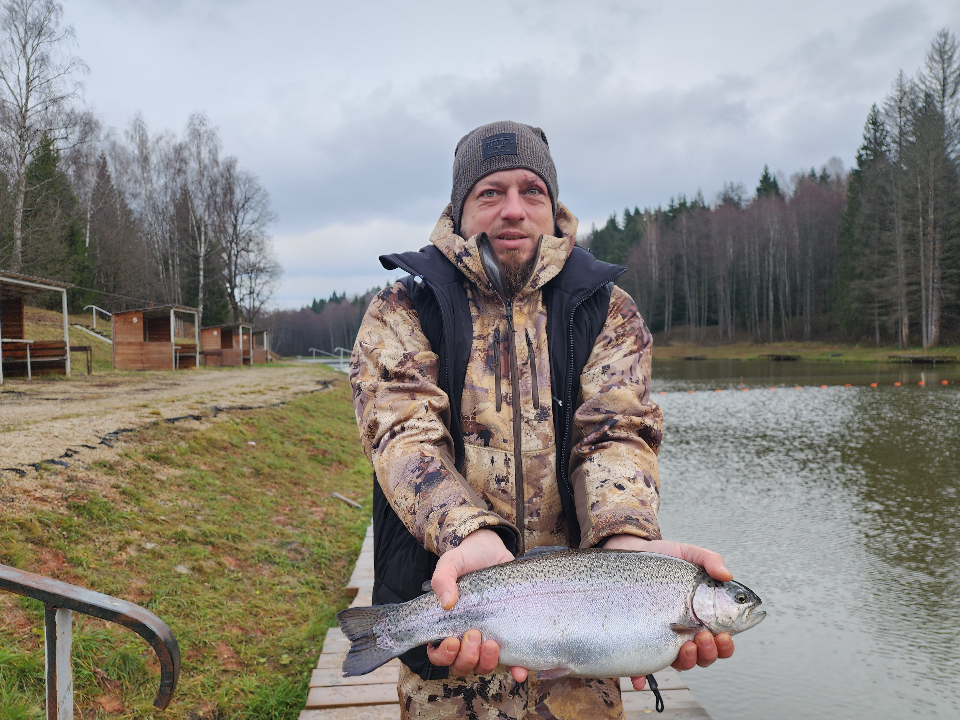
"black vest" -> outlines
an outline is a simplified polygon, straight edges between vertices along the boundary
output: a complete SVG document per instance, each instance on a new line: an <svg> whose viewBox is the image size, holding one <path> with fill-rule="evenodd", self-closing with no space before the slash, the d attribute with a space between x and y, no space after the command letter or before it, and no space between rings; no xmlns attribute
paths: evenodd
<svg viewBox="0 0 960 720"><path fill-rule="evenodd" d="M584 249L575 247L560 272L542 288L546 309L559 487L562 505L573 543L579 543L580 531L569 472L574 406L580 392L580 375L606 319L614 280L625 268L600 262ZM463 273L432 244L418 251L379 257L386 270L401 269L411 274L402 279L432 350L439 356L439 385L450 401L450 431L454 442L456 468L463 471L464 443L460 420L461 398L473 340L472 322ZM421 547L391 507L378 483L374 478L374 554L375 576L372 601L376 604L405 602L422 594L422 584L430 580L439 557ZM423 645L400 656L401 660L424 679L447 678L448 668L431 665ZM514 534L507 529L494 526L511 552L516 552Z"/></svg>

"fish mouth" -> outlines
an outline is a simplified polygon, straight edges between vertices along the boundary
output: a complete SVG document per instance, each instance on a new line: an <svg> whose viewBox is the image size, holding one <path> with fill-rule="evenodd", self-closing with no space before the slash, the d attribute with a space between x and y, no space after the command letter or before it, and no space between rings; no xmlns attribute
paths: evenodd
<svg viewBox="0 0 960 720"><path fill-rule="evenodd" d="M767 614L766 611L758 610L755 608L751 608L744 614L742 619L743 625L743 629L748 629L755 626L764 620Z"/></svg>

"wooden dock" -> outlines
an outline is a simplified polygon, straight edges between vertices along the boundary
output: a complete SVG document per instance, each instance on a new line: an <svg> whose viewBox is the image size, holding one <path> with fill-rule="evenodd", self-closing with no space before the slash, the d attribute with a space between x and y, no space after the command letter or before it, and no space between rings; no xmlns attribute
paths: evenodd
<svg viewBox="0 0 960 720"><path fill-rule="evenodd" d="M306 707L300 714L300 720L400 720L400 711L397 692L399 660L394 660L366 676L346 678L342 677L341 667L350 643L338 628L328 630L317 666L313 671ZM710 716L696 701L678 672L668 669L656 674L665 709L664 713L656 714L654 695L647 689L637 693L628 678L620 680L627 720L655 717L664 720L710 720ZM373 567L372 525L368 530L361 552L347 588L348 593L356 595L351 606L372 605Z"/></svg>

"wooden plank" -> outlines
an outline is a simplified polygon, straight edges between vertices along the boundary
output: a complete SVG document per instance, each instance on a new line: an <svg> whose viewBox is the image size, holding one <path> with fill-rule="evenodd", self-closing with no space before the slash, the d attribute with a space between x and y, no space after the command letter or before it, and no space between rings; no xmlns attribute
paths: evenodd
<svg viewBox="0 0 960 720"><path fill-rule="evenodd" d="M623 704L627 720L638 720L652 716L660 720L710 720L710 716L697 702L689 690L666 690L661 692L665 708L663 713L657 713L655 709L655 698L652 692L640 692L624 693L623 698Z"/></svg>
<svg viewBox="0 0 960 720"><path fill-rule="evenodd" d="M372 594L372 588L359 588L350 606L351 607L367 607L373 605Z"/></svg>
<svg viewBox="0 0 960 720"><path fill-rule="evenodd" d="M344 655L349 650L351 642L343 635L339 628L332 628L328 630L327 635L324 641L322 653L340 653Z"/></svg>
<svg viewBox="0 0 960 720"><path fill-rule="evenodd" d="M357 707L341 707L323 710L305 710L300 713L299 720L399 720L400 716L399 704L380 705Z"/></svg>
<svg viewBox="0 0 960 720"><path fill-rule="evenodd" d="M343 677L341 668L334 668L316 669L312 671L310 687L334 687L391 683L396 685L399 678L399 661L395 660L365 675L357 677Z"/></svg>
<svg viewBox="0 0 960 720"><path fill-rule="evenodd" d="M378 705L383 704L398 704L398 695L396 683L383 683L381 684L333 687L318 687L310 688L306 704L306 709L320 709L347 706Z"/></svg>
<svg viewBox="0 0 960 720"><path fill-rule="evenodd" d="M337 669L341 668L345 657L345 653L321 653L318 660L317 669Z"/></svg>

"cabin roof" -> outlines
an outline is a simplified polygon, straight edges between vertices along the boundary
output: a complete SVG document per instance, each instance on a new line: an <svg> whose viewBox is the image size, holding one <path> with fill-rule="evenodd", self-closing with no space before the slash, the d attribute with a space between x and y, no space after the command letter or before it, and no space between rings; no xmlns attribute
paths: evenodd
<svg viewBox="0 0 960 720"><path fill-rule="evenodd" d="M4 271L0 271L0 297L14 297L46 291L53 291L60 292L73 286L71 284L43 278Z"/></svg>
<svg viewBox="0 0 960 720"><path fill-rule="evenodd" d="M174 304L157 306L120 311L113 312L113 316L141 312L145 318L166 315L172 310L176 312L186 312L195 314L199 311L196 308Z"/></svg>

